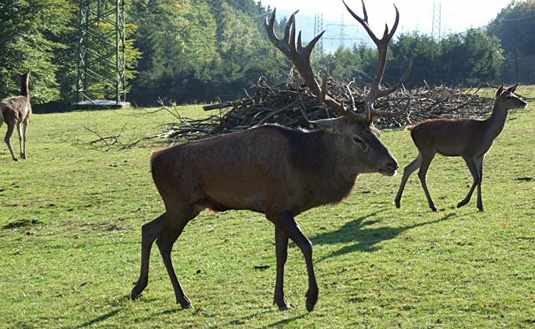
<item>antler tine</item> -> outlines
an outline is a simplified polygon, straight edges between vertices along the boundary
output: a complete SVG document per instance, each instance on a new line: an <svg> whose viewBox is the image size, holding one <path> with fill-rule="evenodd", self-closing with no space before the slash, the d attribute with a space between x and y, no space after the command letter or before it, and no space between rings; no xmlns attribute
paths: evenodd
<svg viewBox="0 0 535 329"><path fill-rule="evenodd" d="M373 114L374 115L383 113L387 116L384 112L374 110L373 103L379 98L390 94L399 88L407 78L411 70L412 64L411 62L406 71L397 83L390 88L385 90L381 89L381 84L386 66L386 62L388 50L388 44L393 37L398 27L400 17L398 8L394 5L396 17L391 30L389 29L388 24L385 24L385 29L382 37L380 40L373 32L369 26L368 17L365 5L364 0L361 0L363 9L363 19L359 16L346 4L345 0L342 0L346 8L349 12L364 28L377 47L378 51L378 64L374 80L371 84L369 92L366 97L366 107L365 114L368 120L371 120Z"/></svg>
<svg viewBox="0 0 535 329"><path fill-rule="evenodd" d="M362 18L355 13L346 3L345 0L342 0L344 5L349 12L352 16L354 18L363 26L368 34L372 39L376 45L378 44L380 40L377 37L373 32L369 26L368 19L368 17L365 5L363 0L361 0L363 9L363 13L364 17Z"/></svg>
<svg viewBox="0 0 535 329"><path fill-rule="evenodd" d="M406 70L402 76L398 81L398 82L389 88L385 90L381 90L378 94L378 98L384 97L391 94L402 86L405 80L406 80L412 69L412 60L411 60L408 65Z"/></svg>
<svg viewBox="0 0 535 329"><path fill-rule="evenodd" d="M325 32L324 31L317 35L305 46L303 46L301 32L298 33L297 42L295 36L295 16L296 12L291 16L285 28L285 33L282 39L277 37L274 30L275 9L270 18L266 20L265 25L270 41L290 59L303 79L305 83L310 89L315 96L329 108L349 118L354 121L366 121L366 117L350 110L346 109L344 105L327 95L326 86L326 76L320 86L316 79L310 63L310 57L314 47Z"/></svg>

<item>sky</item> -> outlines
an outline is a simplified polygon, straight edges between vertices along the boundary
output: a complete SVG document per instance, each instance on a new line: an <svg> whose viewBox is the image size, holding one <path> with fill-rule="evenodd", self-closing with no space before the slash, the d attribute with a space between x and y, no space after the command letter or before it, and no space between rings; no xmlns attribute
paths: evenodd
<svg viewBox="0 0 535 329"><path fill-rule="evenodd" d="M381 34L385 23L392 25L395 15L393 3L398 7L400 14L400 25L397 33L416 31L431 35L433 20L433 6L441 8L441 31L443 35L465 31L470 28L475 28L483 26L496 17L500 10L508 5L511 0L446 0L442 1L426 0L366 0L366 4L370 25L377 35ZM326 25L331 24L330 28L335 28L334 22L341 24L342 20L346 24L358 24L347 12L341 0L260 0L264 6L269 5L285 12L299 9L302 15L312 15L312 17L317 13L323 13L324 29L329 29ZM347 4L358 14L362 14L361 0L346 0ZM299 14L296 22L299 26Z"/></svg>

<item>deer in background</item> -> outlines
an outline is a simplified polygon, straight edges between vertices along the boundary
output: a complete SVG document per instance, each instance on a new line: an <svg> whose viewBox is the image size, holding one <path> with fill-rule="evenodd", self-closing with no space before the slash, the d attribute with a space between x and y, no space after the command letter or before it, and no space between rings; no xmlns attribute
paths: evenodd
<svg viewBox="0 0 535 329"><path fill-rule="evenodd" d="M477 207L480 211L484 211L481 194L481 187L483 176L482 168L484 156L492 146L493 142L503 129L509 109L523 108L528 104L514 94L518 84L506 89L502 86L497 90L491 116L485 120L463 119L436 119L424 121L410 128L412 138L419 152L415 160L405 167L404 172L395 202L397 208L401 208L401 199L405 185L410 175L419 168L418 175L429 205L432 211L438 211L430 195L426 182L426 173L436 153L448 156L461 156L465 161L473 177L473 182L465 198L457 204L457 208L464 206L469 202L476 186L477 186Z"/></svg>
<svg viewBox="0 0 535 329"><path fill-rule="evenodd" d="M20 154L21 158L26 159L27 155L26 152L27 130L32 112L29 91L29 83L30 69L29 67L26 73L21 73L16 70L14 70L20 80L21 92L20 96L6 98L0 101L0 127L5 120L8 128L4 140L7 145L13 160L18 161L11 144L11 138L16 125L19 137Z"/></svg>
<svg viewBox="0 0 535 329"><path fill-rule="evenodd" d="M233 209L248 210L264 214L275 226L276 276L274 302L281 310L292 308L284 296L283 281L289 238L299 247L304 256L308 274L308 290L306 294L306 309L312 311L318 299L318 290L312 257L312 245L295 220L296 216L309 209L327 204L338 203L350 194L359 173L379 173L389 176L395 175L398 166L397 162L380 140L378 132L373 125L373 120L383 116L397 115L393 113L374 109L373 104L376 99L387 95L400 86L408 74L408 70L396 85L386 91L380 87L385 65L388 44L394 33L400 18L396 8L396 20L392 31L386 30L383 39L379 39L369 30L366 13L364 20L353 14L366 29L379 48L379 62L377 72L366 100L365 114L358 113L329 96L324 82L321 87L316 80L310 64L310 55L321 34L315 37L306 47L302 47L300 34L295 41L295 13L290 18L285 28L284 38L280 39L274 34L275 9L265 25L270 39L292 62L313 94L329 108L342 115L338 118L313 121L321 130L309 131L286 128L276 125L266 125L202 140L188 142L155 152L151 159L151 169L154 182L165 204L165 213L142 227L141 269L139 278L131 293L131 298L136 300L148 284L149 259L152 243L156 241L175 292L176 302L189 309L191 305L176 276L171 259L172 247L188 222L206 208L218 211Z"/></svg>

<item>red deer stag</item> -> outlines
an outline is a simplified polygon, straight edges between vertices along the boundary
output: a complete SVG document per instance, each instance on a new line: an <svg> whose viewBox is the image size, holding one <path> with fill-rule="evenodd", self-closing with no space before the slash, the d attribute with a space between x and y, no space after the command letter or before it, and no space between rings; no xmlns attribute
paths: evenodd
<svg viewBox="0 0 535 329"><path fill-rule="evenodd" d="M136 299L148 284L149 259L152 243L156 241L175 292L176 301L184 308L191 308L190 301L184 292L175 274L171 258L172 247L188 222L206 208L218 211L233 209L249 210L265 214L266 218L275 225L276 259L277 264L274 303L282 310L290 308L283 291L283 279L289 238L297 245L304 255L308 274L308 290L306 294L306 309L312 311L318 299L318 288L314 271L311 243L303 233L294 218L306 210L326 204L337 203L349 195L359 174L377 172L390 176L395 174L398 166L396 161L379 139L378 134L372 123L373 118L393 113L375 110L372 105L376 98L392 93L396 88L385 90L379 88L385 66L387 45L393 35L399 19L398 14L393 30L379 40L368 28L367 17L363 20L354 15L366 28L379 47L379 67L369 95L364 115L355 112L328 96L324 86L320 87L310 66L310 55L321 34L315 37L306 47L302 47L300 36L296 47L295 36L295 14L290 17L282 40L276 37L273 30L275 15L274 11L270 18L266 20L266 29L271 40L283 53L289 57L315 96L332 109L342 114L339 118L314 121L322 129L318 131L295 130L275 125L264 125L199 141L191 141L155 152L151 159L151 169L155 184L165 204L165 213L142 227L142 243L140 276L131 293L131 298ZM407 73L396 86L400 86Z"/></svg>
<svg viewBox="0 0 535 329"><path fill-rule="evenodd" d="M426 181L426 173L436 153L448 156L461 156L465 161L473 177L473 183L465 198L457 204L457 208L462 207L468 203L476 186L477 186L477 207L480 211L484 211L481 195L481 187L483 176L482 170L484 157L492 145L494 140L502 132L509 109L523 108L528 104L514 94L518 84L504 90L503 85L497 90L492 115L487 120L459 119L435 119L422 122L411 128L411 136L419 152L415 160L405 168L401 183L395 201L396 207L400 208L403 191L408 178L416 169L420 168L418 175L429 205L432 211L438 211L429 193Z"/></svg>
<svg viewBox="0 0 535 329"><path fill-rule="evenodd" d="M29 91L29 82L30 70L29 67L26 73L21 73L15 70L20 80L21 91L21 95L4 99L0 101L0 127L4 120L7 124L7 131L4 140L7 145L13 160L18 161L11 144L11 139L15 126L17 127L19 138L20 154L23 159L26 159L27 128L29 123L32 112Z"/></svg>

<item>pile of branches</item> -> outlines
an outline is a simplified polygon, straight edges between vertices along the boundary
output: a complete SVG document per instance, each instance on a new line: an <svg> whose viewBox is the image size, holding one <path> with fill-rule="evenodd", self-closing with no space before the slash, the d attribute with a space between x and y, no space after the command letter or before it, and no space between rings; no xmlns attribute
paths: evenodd
<svg viewBox="0 0 535 329"><path fill-rule="evenodd" d="M290 127L313 128L309 121L335 117L339 115L328 109L311 94L308 88L296 79L291 79L286 83L273 87L269 86L264 78L260 78L250 93L246 91L246 97L237 101L221 102L204 106L204 110L213 112L208 118L199 120L181 118L175 110L178 122L168 126L163 136L174 139L197 139L230 132L244 130L254 126L270 123L275 123ZM376 125L380 128L400 128L433 118L481 118L491 111L492 105L492 100L474 95L478 91L456 89L442 86L436 87L426 86L418 89L408 90L401 88L392 94L376 103L375 108L388 105L388 111L404 111L399 116L382 120ZM347 106L356 108L356 112L363 112L364 104L364 96L367 92L366 86L359 86L355 83L342 83L330 79L327 84L327 89L331 97L344 102Z"/></svg>

